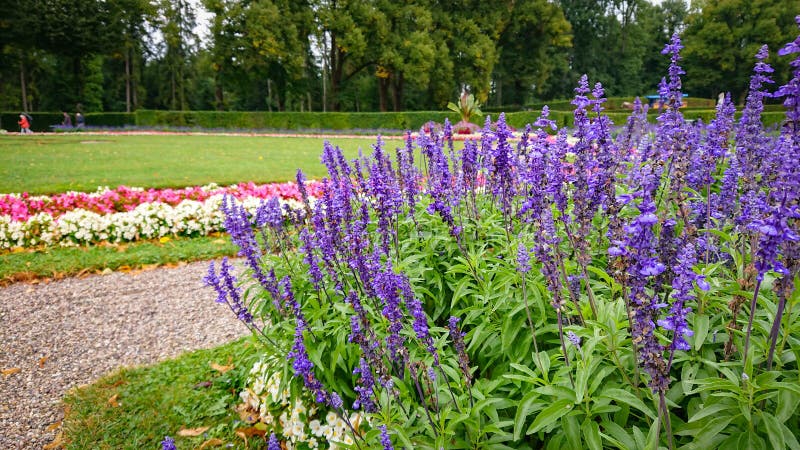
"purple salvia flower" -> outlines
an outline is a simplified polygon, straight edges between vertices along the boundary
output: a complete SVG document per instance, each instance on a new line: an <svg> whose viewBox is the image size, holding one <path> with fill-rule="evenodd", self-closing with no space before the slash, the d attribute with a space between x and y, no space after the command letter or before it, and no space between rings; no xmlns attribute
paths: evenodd
<svg viewBox="0 0 800 450"><path fill-rule="evenodd" d="M360 358L359 365L353 371L354 376L359 374L358 385L353 388L356 392L356 399L353 404L353 409L361 409L367 413L373 413L377 411L377 407L374 401L374 397L375 381L370 366L364 358Z"/></svg>
<svg viewBox="0 0 800 450"><path fill-rule="evenodd" d="M627 252L630 262L628 269L628 277L629 283L628 300L632 313L631 333L633 342L638 349L639 362L651 378L649 385L656 392L665 392L669 383L667 364L663 356L663 348L654 333L655 319L664 305L658 303L657 296L649 293L646 288L650 280L664 271L666 267L656 258L654 226L658 221L655 204L649 195L645 195L638 207L640 213L625 227Z"/></svg>
<svg viewBox="0 0 800 450"><path fill-rule="evenodd" d="M581 338L574 333L573 331L568 331L566 334L567 338L570 342L574 346L578 349L582 348L581 347Z"/></svg>
<svg viewBox="0 0 800 450"><path fill-rule="evenodd" d="M169 436L165 436L163 440L160 444L162 445L162 450L177 450L174 439L173 438Z"/></svg>
<svg viewBox="0 0 800 450"><path fill-rule="evenodd" d="M261 228L268 226L278 233L282 231L284 224L284 220L279 199L277 197L273 197L267 200L262 201L257 209L255 220L256 227Z"/></svg>
<svg viewBox="0 0 800 450"><path fill-rule="evenodd" d="M529 272L531 268L530 263L530 252L521 242L518 247L517 256L517 269L520 273L525 274Z"/></svg>
<svg viewBox="0 0 800 450"><path fill-rule="evenodd" d="M380 441L382 446L384 450L394 450L390 437L388 433L387 428L384 424L379 426L380 434Z"/></svg>
<svg viewBox="0 0 800 450"><path fill-rule="evenodd" d="M744 227L751 221L761 216L761 208L764 204L759 193L760 189L759 180L761 175L771 172L768 167L770 139L765 132L761 117L764 107L764 99L771 97L765 90L765 85L773 82L769 75L774 71L765 61L768 56L767 46L763 46L756 55L757 60L751 78L746 104L736 130L736 140L735 165L738 169L737 173L725 174L730 178L729 183L736 181L737 185L741 183L740 214L736 220L737 225ZM732 167L735 162L731 161Z"/></svg>
<svg viewBox="0 0 800 450"><path fill-rule="evenodd" d="M402 148L397 148L397 161L398 179L407 205L409 209L409 216L413 216L416 209L417 198L419 190L420 176L419 172L414 164L414 151L412 134L408 132L406 138L406 145Z"/></svg>
<svg viewBox="0 0 800 450"><path fill-rule="evenodd" d="M260 260L262 255L261 250L256 240L254 231L247 212L242 205L238 205L233 197L225 195L219 209L225 214L225 228L231 237L232 241L239 247L239 255L243 256L252 272L252 276L263 288L269 292L273 292L274 288L261 266Z"/></svg>
<svg viewBox="0 0 800 450"><path fill-rule="evenodd" d="M508 220L511 210L511 206L513 198L516 193L516 185L513 148L509 141L513 136L505 121L505 114L501 113L498 119L492 141L497 140L496 146L488 145L491 149L489 162L487 161L489 171L488 176L488 185L495 199L499 199L504 216Z"/></svg>
<svg viewBox="0 0 800 450"><path fill-rule="evenodd" d="M229 304L239 320L247 324L252 325L254 319L242 301L241 290L237 285L237 280L234 274L231 272L233 267L225 257L222 261L220 268L220 273L223 282L227 290L229 299Z"/></svg>
<svg viewBox="0 0 800 450"><path fill-rule="evenodd" d="M306 186L306 178L303 172L298 168L296 175L296 181L301 198L302 201L305 206L307 213L310 214L310 207L309 198Z"/></svg>
<svg viewBox="0 0 800 450"><path fill-rule="evenodd" d="M282 450L281 446L274 432L270 434L267 450Z"/></svg>
<svg viewBox="0 0 800 450"><path fill-rule="evenodd" d="M469 357L466 351L466 345L464 340L465 334L458 327L459 318L452 316L448 319L448 329L450 337L459 359L459 366L465 378L467 386L471 386L472 374L469 367Z"/></svg>
<svg viewBox="0 0 800 450"><path fill-rule="evenodd" d="M386 341L387 347L391 360L400 367L405 366L405 361L401 352L405 339L401 334L403 327L403 319L404 315L400 306L401 299L399 293L399 276L393 273L391 266L391 262L387 261L385 267L376 274L373 279L374 289L376 294L381 301L382 307L382 315L387 318L389 323Z"/></svg>
<svg viewBox="0 0 800 450"><path fill-rule="evenodd" d="M658 325L665 329L673 332L672 341L669 348L674 351L679 350L687 351L691 348L685 338L693 335L686 319L687 314L691 312L691 308L685 304L695 300L694 285L697 281L698 286L705 286L699 281L703 278L694 272L693 267L696 262L696 254L695 247L690 243L684 243L676 259L673 268L675 275L672 281L672 291L671 296L673 300L668 313L664 319L658 320Z"/></svg>
<svg viewBox="0 0 800 450"><path fill-rule="evenodd" d="M226 304L237 317L241 321L250 326L255 327L252 316L242 301L241 294L241 290L237 285L237 279L231 272L232 267L229 263L226 256L221 262L220 273L219 277L217 276L213 260L209 266L209 270L206 276L203 280L205 285L213 287L217 293L217 297L216 302Z"/></svg>
<svg viewBox="0 0 800 450"><path fill-rule="evenodd" d="M397 275L399 286L403 296L404 302L409 313L413 319L412 327L416 336L425 346L428 351L434 358L434 366L440 366L439 355L431 336L428 324L428 318L421 302L413 293L410 282L404 275Z"/></svg>
<svg viewBox="0 0 800 450"><path fill-rule="evenodd" d="M633 110L631 114L628 118L626 124L617 140L618 147L625 153L636 151L641 145L641 141L645 134L648 127L647 117L648 105L642 105L640 98L636 97L633 103Z"/></svg>
<svg viewBox="0 0 800 450"><path fill-rule="evenodd" d="M314 373L314 364L310 360L305 346L304 333L307 327L306 321L291 291L291 284L287 280L286 287L286 303L294 305L293 310L296 318L295 339L291 350L287 355L287 359L292 360L292 367L296 376L302 380L305 386L314 395L316 403L323 403L333 407L338 395L334 396L326 391L322 383L317 378Z"/></svg>
<svg viewBox="0 0 800 450"><path fill-rule="evenodd" d="M299 249L303 256L303 261L307 266L310 277L315 290L320 290L323 277L320 267L318 254L316 255L311 235L308 229L304 227L300 231L299 236L302 243Z"/></svg>
<svg viewBox="0 0 800 450"><path fill-rule="evenodd" d="M790 126L794 128L794 133L798 133L798 122L800 122L800 54L789 65L793 68L792 78L787 84L780 87L773 95L778 98L783 97L784 99L783 105L787 110L786 115ZM777 52L781 56L785 56L800 53L800 35L793 41L788 43ZM796 22L800 28L800 15L795 17Z"/></svg>

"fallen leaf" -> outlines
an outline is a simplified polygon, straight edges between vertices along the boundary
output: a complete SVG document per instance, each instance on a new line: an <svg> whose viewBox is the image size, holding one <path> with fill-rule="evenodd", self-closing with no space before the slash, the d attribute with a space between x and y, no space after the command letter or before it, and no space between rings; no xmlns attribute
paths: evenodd
<svg viewBox="0 0 800 450"><path fill-rule="evenodd" d="M120 406L117 400L118 400L119 394L114 394L113 396L109 398L107 402L110 406L115 408Z"/></svg>
<svg viewBox="0 0 800 450"><path fill-rule="evenodd" d="M52 442L43 446L42 449L45 450L53 450L58 448L62 448L64 445L63 437L63 433L59 431L58 433Z"/></svg>
<svg viewBox="0 0 800 450"><path fill-rule="evenodd" d="M238 431L235 431L235 434L243 440L245 444L245 449L248 450L249 450L249 444L247 436L243 433Z"/></svg>
<svg viewBox="0 0 800 450"><path fill-rule="evenodd" d="M211 242L214 244L221 245L222 245L226 243L226 241L222 239L217 239Z"/></svg>
<svg viewBox="0 0 800 450"><path fill-rule="evenodd" d="M255 423L258 419L258 413L254 412L245 404L239 404L236 408L241 420L247 424L251 424Z"/></svg>
<svg viewBox="0 0 800 450"><path fill-rule="evenodd" d="M221 445L224 443L221 439L215 438L213 438L206 441L202 444L200 446L197 450L203 450L204 448L211 447L216 447Z"/></svg>
<svg viewBox="0 0 800 450"><path fill-rule="evenodd" d="M26 251L25 248L21 247L14 247L11 251L11 253L21 253Z"/></svg>
<svg viewBox="0 0 800 450"><path fill-rule="evenodd" d="M13 368L5 369L0 372L5 377L6 377L19 372L21 371L21 368L15 367Z"/></svg>
<svg viewBox="0 0 800 450"><path fill-rule="evenodd" d="M62 423L61 420L50 425L46 428L46 432L50 432L54 431L60 427Z"/></svg>
<svg viewBox="0 0 800 450"><path fill-rule="evenodd" d="M101 271L101 274L105 275L113 273L112 269L108 268L106 268Z"/></svg>
<svg viewBox="0 0 800 450"><path fill-rule="evenodd" d="M203 381L198 383L193 386L194 389L205 388L212 386L212 382L210 381Z"/></svg>
<svg viewBox="0 0 800 450"><path fill-rule="evenodd" d="M172 239L171 238L167 236L164 236L159 239L159 242L163 244L168 242Z"/></svg>
<svg viewBox="0 0 800 450"><path fill-rule="evenodd" d="M205 426L207 427L200 427L188 429L181 429L178 433L179 436L186 437L196 437L201 435L211 427Z"/></svg>
<svg viewBox="0 0 800 450"><path fill-rule="evenodd" d="M266 430L262 430L255 427L250 427L246 428L241 428L236 430L236 434L242 436L251 437L255 436L264 437L266 434Z"/></svg>
<svg viewBox="0 0 800 450"><path fill-rule="evenodd" d="M223 374L235 368L235 365L231 364L232 365L220 365L214 362L211 362L210 365L211 368Z"/></svg>
<svg viewBox="0 0 800 450"><path fill-rule="evenodd" d="M124 244L120 244L116 249L117 252L124 252L127 250L128 246Z"/></svg>
<svg viewBox="0 0 800 450"><path fill-rule="evenodd" d="M38 360L38 364L40 368L44 367L45 362L47 361L48 357L44 356L46 357L43 357Z"/></svg>
<svg viewBox="0 0 800 450"><path fill-rule="evenodd" d="M155 264L144 264L140 267L144 270L151 270L159 267L159 265L154 263Z"/></svg>
<svg viewBox="0 0 800 450"><path fill-rule="evenodd" d="M133 269L128 265L122 265L117 268L117 271L124 272L129 272Z"/></svg>

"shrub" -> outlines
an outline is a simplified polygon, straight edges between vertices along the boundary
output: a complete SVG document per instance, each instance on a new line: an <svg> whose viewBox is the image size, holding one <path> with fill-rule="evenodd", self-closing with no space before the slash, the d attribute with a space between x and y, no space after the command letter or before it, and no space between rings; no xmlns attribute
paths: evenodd
<svg viewBox="0 0 800 450"><path fill-rule="evenodd" d="M295 374L291 382L283 375L283 387L308 391L319 407L348 421L353 410L367 414L366 422L349 423L353 440L364 447L449 448L648 448L683 446L698 448L797 448L799 389L797 357L800 352L796 283L800 268L800 112L800 57L794 61L794 80L779 90L789 110L780 134L767 134L761 121L767 71L765 46L759 53L747 103L737 124L730 99L719 106L712 120L692 125L677 107L661 111L657 127L648 126L645 112L637 106L621 132L613 137L600 84L591 89L585 75L576 90L573 132L558 127L555 139L546 132L557 126L545 110L514 144L504 115L480 139L455 150L449 125L440 133L424 134L397 151L394 162L379 139L371 157L347 162L338 149L326 143L322 159L330 171L318 203L306 205L306 215L284 223L275 205L264 204L255 216L265 247L256 240L247 212L233 202L225 203L226 228L240 248L251 281L240 285L226 260L219 275L212 264L206 282L216 288L220 298L262 339L269 373ZM678 36L666 48L671 57L669 84L662 87L671 106L681 99ZM414 163L415 147L422 154L424 176ZM296 429L282 435L296 443ZM800 52L790 45L782 53Z"/></svg>

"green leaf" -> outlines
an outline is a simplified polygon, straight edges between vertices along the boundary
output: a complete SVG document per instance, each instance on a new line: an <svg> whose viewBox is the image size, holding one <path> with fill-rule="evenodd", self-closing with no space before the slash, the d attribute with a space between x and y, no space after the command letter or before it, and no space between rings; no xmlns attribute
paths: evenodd
<svg viewBox="0 0 800 450"><path fill-rule="evenodd" d="M637 447L635 439L624 430L621 426L614 422L606 420L600 423L605 433L606 433L621 443L623 448L629 449L633 449Z"/></svg>
<svg viewBox="0 0 800 450"><path fill-rule="evenodd" d="M721 402L706 406L705 405L696 413L689 419L688 423L696 422L706 417L714 415L715 416L720 412L726 410L732 409L736 406L728 403Z"/></svg>
<svg viewBox="0 0 800 450"><path fill-rule="evenodd" d="M660 439L659 432L661 428L660 425L659 420L654 420L651 426L647 436L647 440L645 448L648 450L657 450Z"/></svg>
<svg viewBox="0 0 800 450"><path fill-rule="evenodd" d="M761 414L768 438L773 449L781 449L785 448L785 441L782 429L778 420L770 414L766 412L762 412Z"/></svg>
<svg viewBox="0 0 800 450"><path fill-rule="evenodd" d="M530 392L525 395L519 404L515 415L514 426L514 441L518 441L521 437L523 428L528 416L534 411L540 409L543 404L535 403L539 396L538 392Z"/></svg>
<svg viewBox="0 0 800 450"><path fill-rule="evenodd" d="M603 397L627 404L632 407L637 409L645 414L653 420L657 420L657 414L640 399L631 392L615 388L610 389L603 390L602 397Z"/></svg>
<svg viewBox="0 0 800 450"><path fill-rule="evenodd" d="M793 432L782 422L779 423L781 427L787 447L793 450L800 450L800 444L797 440Z"/></svg>
<svg viewBox="0 0 800 450"><path fill-rule="evenodd" d="M785 422L793 415L800 401L800 395L794 393L794 392L783 390L778 393L777 405L775 415L779 422Z"/></svg>
<svg viewBox="0 0 800 450"><path fill-rule="evenodd" d="M573 415L567 415L561 418L562 426L570 448L578 449L581 448L581 429L578 423L577 418Z"/></svg>
<svg viewBox="0 0 800 450"><path fill-rule="evenodd" d="M598 424L592 420L588 419L583 423L581 428L585 439L589 448L593 450L602 450L602 438L601 438Z"/></svg>
<svg viewBox="0 0 800 450"><path fill-rule="evenodd" d="M710 322L709 316L705 315L695 315L694 326L694 338L693 347L695 351L699 351L705 340L708 334Z"/></svg>
<svg viewBox="0 0 800 450"><path fill-rule="evenodd" d="M560 418L571 411L573 402L567 399L561 399L554 402L554 403L542 411L527 430L526 435L533 434L554 423Z"/></svg>

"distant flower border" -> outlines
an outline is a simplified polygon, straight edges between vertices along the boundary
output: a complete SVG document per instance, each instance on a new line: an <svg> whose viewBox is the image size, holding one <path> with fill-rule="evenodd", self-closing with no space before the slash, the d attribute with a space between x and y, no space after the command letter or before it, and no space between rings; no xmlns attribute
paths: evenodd
<svg viewBox="0 0 800 450"><path fill-rule="evenodd" d="M122 186L114 190L103 188L94 193L71 192L50 197L44 196L31 197L24 194L8 194L0 196L0 204L15 214L6 213L0 214L0 249L27 248L41 246L70 246L94 244L102 242L116 243L173 236L201 236L224 230L224 215L219 209L225 195L235 196L253 217L265 199L276 198L280 201L282 210L300 210L302 206L295 183L277 183L262 185L242 183L227 187L212 185L179 189L147 190ZM313 197L316 187L309 190Z"/></svg>

